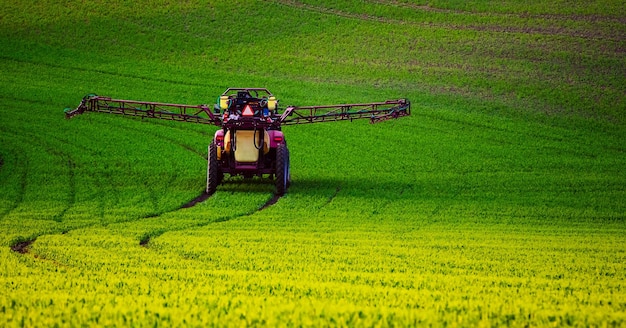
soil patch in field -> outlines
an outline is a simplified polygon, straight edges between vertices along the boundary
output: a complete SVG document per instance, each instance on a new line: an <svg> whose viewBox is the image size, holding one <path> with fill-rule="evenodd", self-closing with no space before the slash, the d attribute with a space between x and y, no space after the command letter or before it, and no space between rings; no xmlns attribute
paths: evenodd
<svg viewBox="0 0 626 328"><path fill-rule="evenodd" d="M144 238L140 241L140 246L147 247L148 247L148 244L150 240L150 237L148 236Z"/></svg>
<svg viewBox="0 0 626 328"><path fill-rule="evenodd" d="M11 245L11 250L18 253L23 254L25 254L29 252L29 247L35 240L36 239L32 239L30 240L22 241L17 243L12 246Z"/></svg>

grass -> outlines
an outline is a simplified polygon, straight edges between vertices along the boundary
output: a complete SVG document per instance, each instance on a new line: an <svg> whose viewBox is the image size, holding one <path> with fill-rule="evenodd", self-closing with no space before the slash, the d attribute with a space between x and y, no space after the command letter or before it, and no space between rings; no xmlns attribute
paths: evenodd
<svg viewBox="0 0 626 328"><path fill-rule="evenodd" d="M5 326L80 325L341 325L364 326L419 325L624 325L625 204L624 121L624 4L616 0L579 4L515 2L359 2L282 1L268 2L221 2L173 4L150 1L118 4L96 1L79 3L6 1L0 7L0 141L0 323ZM375 125L356 121L284 127L292 156L293 186L277 203L260 210L273 196L271 182L230 180L211 198L190 208L181 208L204 190L207 145L216 127L88 114L64 121L62 108L76 105L84 94L93 92L118 98L208 105L228 86L266 86L279 97L282 106L362 102L407 97L413 102L412 116ZM25 255L10 250L19 242L28 242Z"/></svg>

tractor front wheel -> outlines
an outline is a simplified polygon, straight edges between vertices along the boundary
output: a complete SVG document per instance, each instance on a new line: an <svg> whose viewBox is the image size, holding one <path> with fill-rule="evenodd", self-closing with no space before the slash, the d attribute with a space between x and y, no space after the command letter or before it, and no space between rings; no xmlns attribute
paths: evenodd
<svg viewBox="0 0 626 328"><path fill-rule="evenodd" d="M208 159L207 170L207 178L206 193L211 196L216 190L220 182L222 174L220 171L219 165L217 157L217 148L214 141L212 141L208 148Z"/></svg>
<svg viewBox="0 0 626 328"><path fill-rule="evenodd" d="M276 194L280 196L284 195L286 192L290 181L289 157L289 153L287 148L285 144L280 144L276 149L276 170L275 174L276 182Z"/></svg>

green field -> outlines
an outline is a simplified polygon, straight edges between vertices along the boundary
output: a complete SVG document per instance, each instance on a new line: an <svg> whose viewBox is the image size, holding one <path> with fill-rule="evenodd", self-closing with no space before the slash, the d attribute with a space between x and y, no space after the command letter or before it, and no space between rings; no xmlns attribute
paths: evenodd
<svg viewBox="0 0 626 328"><path fill-rule="evenodd" d="M626 3L622 0L558 1L421 1L178 1L146 0L122 2L5 0L0 3L0 326L502 326L626 326ZM211 104L228 87L267 87L281 100L280 106L370 102L407 97L412 101L412 116L370 126L366 120L291 126L283 128L289 142L293 183L287 194L271 205L274 188L272 181L228 179L212 197L189 208L182 207L202 194L205 184L207 147L217 127L89 113L66 121L62 112L90 92L115 98L190 104Z"/></svg>

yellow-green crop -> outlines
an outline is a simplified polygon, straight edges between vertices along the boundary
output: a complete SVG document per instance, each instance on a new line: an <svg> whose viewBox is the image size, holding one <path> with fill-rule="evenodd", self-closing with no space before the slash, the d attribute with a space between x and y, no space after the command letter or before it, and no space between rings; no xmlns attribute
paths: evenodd
<svg viewBox="0 0 626 328"><path fill-rule="evenodd" d="M626 152L625 141L626 32L623 1L599 0L577 4L564 1L472 1L460 3L440 1L204 1L71 2L50 0L0 2L0 327L149 326L624 326L626 322ZM206 201L184 208L205 190L206 150L216 127L90 114L65 121L62 108L76 105L87 92L124 99L210 105L223 90L230 87L268 87L285 106L377 101L407 96L413 103L412 117L373 125L358 121L284 127L291 154L293 184L286 195L275 201L270 180L229 179Z"/></svg>

